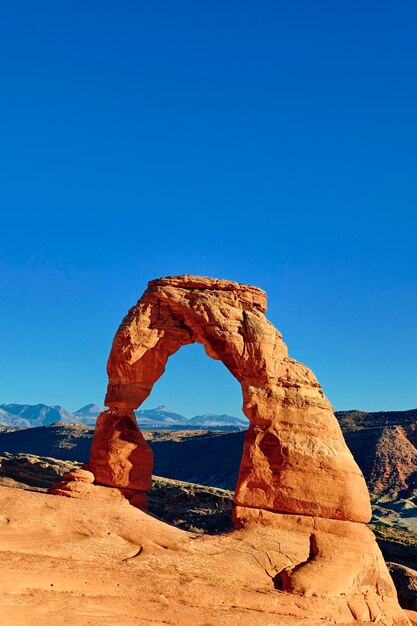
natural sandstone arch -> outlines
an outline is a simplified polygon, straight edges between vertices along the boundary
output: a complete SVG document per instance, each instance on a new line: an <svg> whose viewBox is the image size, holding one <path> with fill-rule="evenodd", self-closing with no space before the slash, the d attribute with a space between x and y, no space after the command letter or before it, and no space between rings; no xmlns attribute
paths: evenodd
<svg viewBox="0 0 417 626"><path fill-rule="evenodd" d="M251 422L246 436L235 498L234 519L236 531L219 536L199 538L198 544L185 533L182 544L181 560L191 553L193 563L201 548L200 539L226 564L228 573L237 571L240 590L241 555L252 556L250 579L256 587L266 574L271 585L287 594L274 598L286 614L310 622L349 624L378 622L385 626L411 626L397 603L395 588L373 534L365 524L370 516L369 498L363 478L346 445L330 406L311 370L289 358L280 334L265 318L266 300L264 292L256 288L222 280L188 276L178 276L152 281L136 306L131 309L116 333L108 363L109 384L105 403L110 408L99 416L93 440L89 469L85 467L64 475L64 480L50 489L51 493L79 498L109 498L119 502L121 519L128 502L139 508L146 506L146 490L151 486L152 454L137 426L133 410L149 395L155 381L162 375L168 358L183 345L196 341L203 344L208 355L223 362L241 384L243 395L243 410ZM159 521L162 536L167 527ZM260 602L269 602L267 594Z"/></svg>
<svg viewBox="0 0 417 626"><path fill-rule="evenodd" d="M287 349L280 334L266 318L266 294L258 288L229 281L192 276L176 276L151 281L143 295L123 320L115 336L108 363L109 384L105 403L110 409L102 413L98 420L91 451L90 468L99 484L134 490L145 491L151 486L152 454L138 428L133 411L148 397L156 380L163 374L168 358L182 346L195 342L202 343L208 356L222 361L242 386L243 411L251 422L246 436L234 501L238 505L235 520L238 525L239 507L245 507L367 523L370 518L369 495L362 475L345 443L331 406L312 372L303 365L288 357Z"/></svg>

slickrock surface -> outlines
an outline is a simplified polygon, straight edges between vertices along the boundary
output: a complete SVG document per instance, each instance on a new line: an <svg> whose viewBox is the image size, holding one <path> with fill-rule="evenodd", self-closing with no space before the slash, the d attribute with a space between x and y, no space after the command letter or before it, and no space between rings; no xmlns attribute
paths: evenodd
<svg viewBox="0 0 417 626"><path fill-rule="evenodd" d="M184 557L194 584L203 570L211 580L216 579L216 602L235 603L246 583L253 590L269 590L265 610L272 613L280 607L285 593L286 614L302 622L309 618L339 623L378 622L385 626L404 625L409 621L398 605L395 589L373 535L365 526L371 515L369 496L363 476L346 445L332 409L313 373L303 365L291 359L280 334L266 318L266 295L261 289L228 281L191 276L178 276L151 281L142 297L125 318L116 334L108 363L109 382L105 404L110 408L99 416L92 444L89 469L95 476L95 484L74 480L56 487L68 495L95 500L95 492L123 493L138 507L151 485L152 453L139 430L133 412L149 395L153 385L163 373L169 357L182 346L194 342L202 343L208 356L222 361L241 384L243 397L243 411L251 423L246 434L234 501L237 506L234 512L235 531L200 543L183 536L182 552L194 554L192 546L204 546L197 560ZM184 603L196 607L205 594L185 584L181 586ZM159 584L163 578L159 565L154 571ZM177 568L175 559L164 568ZM240 591L232 591L233 580ZM301 612L291 613L293 605Z"/></svg>
<svg viewBox="0 0 417 626"><path fill-rule="evenodd" d="M278 572L310 559L310 538L313 521L302 516L279 515L282 519L277 527L257 525L217 536L196 535L170 526L123 502L73 499L0 487L0 612L2 626L41 626L56 624L71 626L146 626L153 625L190 626L322 626L328 624L379 623L385 625L407 626L408 622L397 604L388 579L381 583L381 596L372 593L373 581L365 578L361 582L370 593L352 593L348 598L334 589L347 576L349 588L357 588L350 569L350 560L344 563L347 540L340 551L326 541L329 551L324 569L313 565L309 574L313 588L317 589L326 583L319 595L282 591L276 583ZM334 532L323 520L317 529L318 539ZM361 537L356 552L350 556L355 558L369 537ZM365 557L361 557L364 577L369 576ZM293 582L300 588L305 584L302 578ZM353 535L361 524L350 524Z"/></svg>
<svg viewBox="0 0 417 626"><path fill-rule="evenodd" d="M348 599L348 604L354 615L359 620L355 607L358 607L358 595L363 592L365 599L377 591L374 601L379 604L378 596L385 597L392 597L393 587L386 564L382 558L373 534L366 525L359 523L325 519L316 517L281 514L236 506L233 513L236 528L256 529L262 527L277 528L277 535L285 536L285 531L297 537L297 541L303 544L303 552L297 559L293 558L283 569L278 569L274 580L277 587L297 594L309 596L353 596L355 600ZM360 601L363 606L364 597Z"/></svg>

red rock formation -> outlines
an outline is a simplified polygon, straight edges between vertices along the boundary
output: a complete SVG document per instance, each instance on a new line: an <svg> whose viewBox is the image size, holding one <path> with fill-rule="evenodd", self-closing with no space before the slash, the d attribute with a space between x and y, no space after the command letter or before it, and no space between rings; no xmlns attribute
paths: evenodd
<svg viewBox="0 0 417 626"><path fill-rule="evenodd" d="M124 319L115 336L108 364L109 382L105 404L110 408L99 417L93 441L89 467L99 485L108 485L123 490L132 502L141 501L151 482L152 455L137 426L133 411L149 396L153 385L163 373L169 357L182 346L195 342L202 343L208 356L222 361L242 386L243 410L251 423L246 435L238 482L234 498L235 541L264 542L262 548L268 558L269 575L278 589L301 596L324 596L340 599L336 621L347 623L346 615L359 622L378 621L387 626L408 623L397 603L395 589L373 535L364 525L370 518L369 495L362 475L345 443L331 406L312 372L289 357L281 335L265 317L266 297L263 290L229 281L190 276L177 276L151 281L142 297ZM80 489L92 489L95 485L73 481ZM314 616L321 619L319 610Z"/></svg>
<svg viewBox="0 0 417 626"><path fill-rule="evenodd" d="M151 482L153 462L153 453L138 428L133 410L129 409L116 410L112 409L102 412L98 417L92 445L89 465L95 476L96 482L104 485L146 491L151 488Z"/></svg>
<svg viewBox="0 0 417 626"><path fill-rule="evenodd" d="M189 276L181 276L152 280L139 302L128 313L115 336L108 364L109 381L106 404L111 409L99 418L91 454L90 465L99 484L145 489L149 487L151 468L151 454L135 423L132 410L138 407L149 395L153 385L163 373L168 358L182 346L195 342L203 343L208 356L222 361L242 385L243 411L250 420L235 497L236 504L284 512L299 513L338 519L365 522L370 518L369 496L363 477L346 445L330 405L311 371L289 357L280 334L265 317L266 295L261 289L229 281Z"/></svg>
<svg viewBox="0 0 417 626"><path fill-rule="evenodd" d="M86 464L82 468L73 470L64 474L62 480L48 489L48 493L52 494L81 499L126 502L142 510L147 510L148 503L145 490L141 490L105 487L94 483L95 479L94 474L89 470Z"/></svg>
<svg viewBox="0 0 417 626"><path fill-rule="evenodd" d="M349 605L353 613L358 612L352 607L362 605L366 610L366 604L360 594L370 595L371 590L377 590L375 601L382 606L384 598L396 598L396 593L388 571L372 532L365 524L301 515L282 514L264 510L237 506L233 512L235 527L239 529L275 528L280 539L281 551L292 557L285 567L278 567L275 582L277 588L304 596L324 596L329 597L350 596Z"/></svg>

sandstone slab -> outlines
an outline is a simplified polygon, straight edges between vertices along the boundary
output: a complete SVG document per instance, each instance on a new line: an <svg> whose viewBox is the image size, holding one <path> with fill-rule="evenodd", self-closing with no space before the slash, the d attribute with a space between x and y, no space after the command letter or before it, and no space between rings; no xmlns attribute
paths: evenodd
<svg viewBox="0 0 417 626"><path fill-rule="evenodd" d="M275 587L277 572L309 559L309 522L297 521L301 516L278 515L288 522L276 526L256 524L217 536L197 536L166 524L128 505L125 500L57 498L49 495L0 487L0 509L7 521L0 525L0 564L3 574L0 580L0 610L7 626L38 626L61 623L64 614L67 626L85 626L92 623L126 626L166 623L178 626L297 626L357 625L410 626L391 593L375 590L362 579L363 593L330 595L325 593L310 595L280 590Z"/></svg>

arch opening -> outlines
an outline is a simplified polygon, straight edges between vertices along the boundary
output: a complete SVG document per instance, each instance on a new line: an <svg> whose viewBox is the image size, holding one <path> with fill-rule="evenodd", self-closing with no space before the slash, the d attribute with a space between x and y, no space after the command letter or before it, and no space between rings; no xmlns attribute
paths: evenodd
<svg viewBox="0 0 417 626"><path fill-rule="evenodd" d="M152 486L148 493L148 511L164 521L193 532L214 534L232 529L233 490L236 484L243 450L244 431L248 428L248 422L241 410L242 398L240 385L219 361L208 358L201 344L195 343L181 348L168 359L165 370L153 387L151 393L135 413L138 425L153 452L154 462ZM186 417L190 419L190 423L185 422Z"/></svg>
<svg viewBox="0 0 417 626"><path fill-rule="evenodd" d="M220 361L207 357L203 346L199 343L195 343L183 346L167 360L165 371L155 383L149 396L135 412L142 410L148 411L156 406L167 405L175 412L189 419L199 415L209 414L239 416L247 424L247 419L242 412L242 392L241 387L237 380L223 365Z"/></svg>

